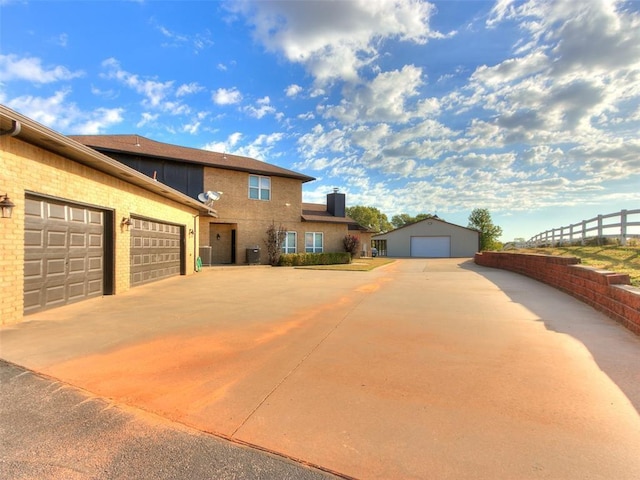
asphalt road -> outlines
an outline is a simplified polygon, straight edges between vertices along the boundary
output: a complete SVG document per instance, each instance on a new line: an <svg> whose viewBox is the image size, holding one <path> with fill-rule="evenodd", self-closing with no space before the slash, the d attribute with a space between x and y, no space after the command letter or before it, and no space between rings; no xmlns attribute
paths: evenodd
<svg viewBox="0 0 640 480"><path fill-rule="evenodd" d="M175 480L196 479L245 480L252 479L326 480L338 477L253 448L232 443L171 422L149 413L124 407L53 379L48 378L0 360L0 479L62 479L66 480L83 479L150 479Z"/></svg>
<svg viewBox="0 0 640 480"><path fill-rule="evenodd" d="M517 274L480 267L466 260L401 260L370 273L272 268L211 269L187 278L175 278L137 288L120 295L92 300L35 315L25 323L0 329L1 358L51 377L82 390L90 397L70 410L96 408L66 435L73 448L61 448L60 456L89 466L89 473L105 467L117 478L117 468L146 472L150 464L164 465L153 478L175 478L175 468L205 468L199 448L186 458L167 440L163 447L142 446L133 424L161 419L162 432L153 438L172 438L177 423L186 429L185 443L225 439L278 454L267 458L286 465L317 466L354 478L521 479L555 478L640 479L640 339L593 309L562 293ZM20 456L10 449L3 454L3 465L41 464L47 453L24 434ZM257 478L288 478L244 463L241 454L230 462ZM124 429L100 428L102 422L91 423L97 412L113 413ZM10 431L22 407L17 410L2 416L2 427ZM51 446L65 429L45 427L50 413L42 414L43 430L52 431ZM104 438L117 439L125 448L94 448ZM187 473L187 478L234 478L206 472Z"/></svg>

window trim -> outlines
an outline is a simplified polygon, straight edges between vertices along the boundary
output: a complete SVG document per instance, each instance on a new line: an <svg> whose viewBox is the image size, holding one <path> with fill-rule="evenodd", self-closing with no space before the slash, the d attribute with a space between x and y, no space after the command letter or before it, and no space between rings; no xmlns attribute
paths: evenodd
<svg viewBox="0 0 640 480"><path fill-rule="evenodd" d="M324 232L305 232L305 253L324 253ZM310 247L307 246L307 235L313 235L313 245ZM316 236L319 235L321 239L321 247L315 247L316 241Z"/></svg>
<svg viewBox="0 0 640 480"><path fill-rule="evenodd" d="M285 239L282 245L281 249L281 253L286 254L297 254L297 231L287 231L286 234ZM293 244L289 245L288 239L290 234L293 234Z"/></svg>
<svg viewBox="0 0 640 480"><path fill-rule="evenodd" d="M259 175L249 174L248 181L248 197L250 200L271 201L271 177ZM253 177L257 179L257 186L252 186L252 181ZM251 197L252 190L257 191L257 198ZM263 192L267 192L268 198L263 198ZM263 181L267 180L268 186L263 186Z"/></svg>

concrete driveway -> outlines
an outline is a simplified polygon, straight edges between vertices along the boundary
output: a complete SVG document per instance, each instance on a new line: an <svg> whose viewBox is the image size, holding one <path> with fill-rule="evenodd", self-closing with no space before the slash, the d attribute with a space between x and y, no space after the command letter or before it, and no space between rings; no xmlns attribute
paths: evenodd
<svg viewBox="0 0 640 480"><path fill-rule="evenodd" d="M96 299L31 316L25 323L0 329L1 358L115 401L203 431L351 477L367 479L412 478L461 479L595 478L640 479L640 338L571 297L518 274L480 267L465 259L405 259L368 273L253 267L207 270L190 277L175 278L136 288L122 295Z"/></svg>

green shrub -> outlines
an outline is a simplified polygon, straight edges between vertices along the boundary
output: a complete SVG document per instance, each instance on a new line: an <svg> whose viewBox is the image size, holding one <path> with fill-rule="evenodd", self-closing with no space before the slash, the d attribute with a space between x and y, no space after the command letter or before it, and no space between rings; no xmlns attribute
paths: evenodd
<svg viewBox="0 0 640 480"><path fill-rule="evenodd" d="M289 254L281 254L280 256L278 265L283 266L296 266L319 265L346 264L351 263L351 254L344 252L337 252L335 253L311 253Z"/></svg>

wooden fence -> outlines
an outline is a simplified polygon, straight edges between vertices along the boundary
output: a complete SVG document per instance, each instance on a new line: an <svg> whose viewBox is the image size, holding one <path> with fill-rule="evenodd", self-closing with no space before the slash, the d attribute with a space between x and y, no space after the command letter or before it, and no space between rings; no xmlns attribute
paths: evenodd
<svg viewBox="0 0 640 480"><path fill-rule="evenodd" d="M584 244L591 240L612 239L617 239L620 245L626 245L628 240L632 238L640 238L640 209L634 210L623 210L619 212L598 216L578 223L545 231L532 237L527 241L527 245L532 247L547 246L557 246L565 244Z"/></svg>

